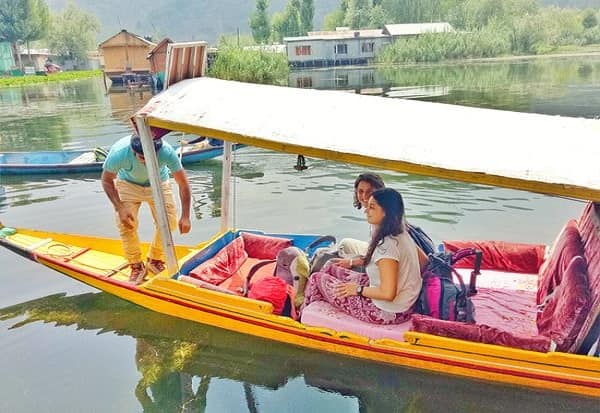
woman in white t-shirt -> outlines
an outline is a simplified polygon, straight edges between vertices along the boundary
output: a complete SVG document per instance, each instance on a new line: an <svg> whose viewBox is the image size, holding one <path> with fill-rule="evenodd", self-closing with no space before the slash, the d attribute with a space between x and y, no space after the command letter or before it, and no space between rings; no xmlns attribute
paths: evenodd
<svg viewBox="0 0 600 413"><path fill-rule="evenodd" d="M369 200L366 213L368 222L373 227L373 233L364 258L366 273L358 273L338 265L326 265L323 271L312 274L305 291L304 307L314 301L326 301L347 313L363 321L379 324L397 324L407 320L419 295L421 287L421 277L417 249L406 228L403 201L400 193L390 188L382 188L373 192Z"/></svg>

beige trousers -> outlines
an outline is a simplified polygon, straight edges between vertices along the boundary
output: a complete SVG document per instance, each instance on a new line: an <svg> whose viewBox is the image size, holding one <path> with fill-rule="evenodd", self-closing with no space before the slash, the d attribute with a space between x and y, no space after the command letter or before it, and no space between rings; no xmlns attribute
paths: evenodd
<svg viewBox="0 0 600 413"><path fill-rule="evenodd" d="M164 260L164 256L161 239L158 231L157 216L156 210L152 196L151 188L138 185L117 179L115 185L122 203L124 207L130 211L134 217L134 223L132 228L128 228L121 224L118 214L116 214L116 218L117 226L119 230L123 245L125 257L129 263L137 263L142 261L142 254L138 232L138 216L140 205L144 202L149 204L155 227L155 233L148 254L148 258ZM170 230L173 231L177 226L177 211L170 180L162 182L162 187Z"/></svg>

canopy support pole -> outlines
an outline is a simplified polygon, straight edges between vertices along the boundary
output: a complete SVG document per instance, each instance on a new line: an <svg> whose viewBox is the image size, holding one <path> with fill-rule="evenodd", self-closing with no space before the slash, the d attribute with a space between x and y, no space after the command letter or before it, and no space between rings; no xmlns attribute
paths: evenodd
<svg viewBox="0 0 600 413"><path fill-rule="evenodd" d="M135 120L141 139L145 162L147 169L158 221L158 229L163 246L168 274L172 276L179 272L172 236L169 226L164 197L162 192L159 167L156 151L154 149L152 132L147 122L146 115L135 115Z"/></svg>
<svg viewBox="0 0 600 413"><path fill-rule="evenodd" d="M229 141L224 141L224 145L222 167L222 178L221 211L221 232L226 232L231 227L231 186L232 164L232 143Z"/></svg>

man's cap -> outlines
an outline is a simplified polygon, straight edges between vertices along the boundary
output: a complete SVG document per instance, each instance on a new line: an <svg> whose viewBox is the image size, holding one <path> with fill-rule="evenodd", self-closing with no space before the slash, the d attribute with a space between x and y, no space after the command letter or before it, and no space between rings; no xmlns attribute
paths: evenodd
<svg viewBox="0 0 600 413"><path fill-rule="evenodd" d="M133 151L139 154L143 155L143 151L142 146L141 139L139 135L133 134L131 137L130 144ZM158 138L160 139L154 139L153 142L155 151L158 152L161 148L163 144L163 143L162 139Z"/></svg>

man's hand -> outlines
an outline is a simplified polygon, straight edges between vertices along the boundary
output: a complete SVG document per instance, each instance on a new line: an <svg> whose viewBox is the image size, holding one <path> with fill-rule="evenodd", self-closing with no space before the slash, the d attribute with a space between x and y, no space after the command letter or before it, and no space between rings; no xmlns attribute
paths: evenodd
<svg viewBox="0 0 600 413"><path fill-rule="evenodd" d="M189 218L190 217L184 217L182 216L179 221L179 228L180 234L185 234L189 232L191 228L191 222Z"/></svg>
<svg viewBox="0 0 600 413"><path fill-rule="evenodd" d="M130 229L134 228L135 224L135 218L133 214L126 208L121 207L117 209L118 216L120 221L123 226Z"/></svg>

